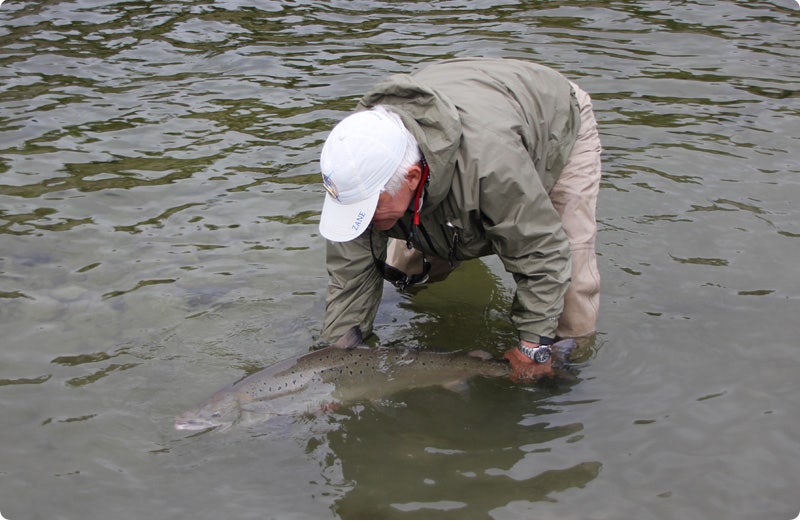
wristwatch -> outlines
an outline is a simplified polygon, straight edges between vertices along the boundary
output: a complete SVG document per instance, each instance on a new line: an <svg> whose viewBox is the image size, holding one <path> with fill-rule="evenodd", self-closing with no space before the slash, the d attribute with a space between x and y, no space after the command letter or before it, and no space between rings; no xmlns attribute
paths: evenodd
<svg viewBox="0 0 800 521"><path fill-rule="evenodd" d="M540 345L537 347L529 347L525 346L520 343L518 349L524 354L536 362L542 364L550 360L551 356L551 349L549 345Z"/></svg>

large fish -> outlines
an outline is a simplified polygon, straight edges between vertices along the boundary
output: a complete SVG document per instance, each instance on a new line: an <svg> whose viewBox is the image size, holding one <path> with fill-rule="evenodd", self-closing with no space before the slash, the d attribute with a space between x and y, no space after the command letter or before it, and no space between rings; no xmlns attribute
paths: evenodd
<svg viewBox="0 0 800 521"><path fill-rule="evenodd" d="M437 386L454 387L475 376L503 377L510 374L509 363L493 358L487 353L478 351L467 354L434 352L416 349L370 348L362 346L359 328L353 328L334 345L279 362L223 388L198 407L175 418L175 428L181 430L199 430L215 427L227 427L240 422L249 423L275 416L292 415L323 410L332 404L366 399L375 400L405 389Z"/></svg>

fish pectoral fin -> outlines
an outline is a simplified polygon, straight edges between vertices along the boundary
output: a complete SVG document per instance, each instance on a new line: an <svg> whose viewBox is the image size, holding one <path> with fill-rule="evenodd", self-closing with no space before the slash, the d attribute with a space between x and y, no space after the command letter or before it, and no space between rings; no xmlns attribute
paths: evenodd
<svg viewBox="0 0 800 521"><path fill-rule="evenodd" d="M362 332L358 326L353 326L341 337L334 343L330 347L342 349L348 349L362 346L364 345Z"/></svg>

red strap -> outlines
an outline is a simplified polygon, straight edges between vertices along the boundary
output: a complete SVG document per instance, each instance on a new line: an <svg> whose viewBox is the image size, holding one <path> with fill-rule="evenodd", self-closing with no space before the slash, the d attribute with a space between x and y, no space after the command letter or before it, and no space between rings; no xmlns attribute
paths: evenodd
<svg viewBox="0 0 800 521"><path fill-rule="evenodd" d="M429 168L427 162L422 158L422 172L420 181L416 189L414 204L413 224L419 227L420 220L419 213L421 208L422 196L424 189L429 177Z"/></svg>

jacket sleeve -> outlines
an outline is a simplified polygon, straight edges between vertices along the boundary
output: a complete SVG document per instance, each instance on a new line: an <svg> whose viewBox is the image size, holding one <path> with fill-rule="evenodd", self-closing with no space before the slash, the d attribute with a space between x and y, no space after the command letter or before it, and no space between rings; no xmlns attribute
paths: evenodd
<svg viewBox="0 0 800 521"><path fill-rule="evenodd" d="M322 340L334 343L352 327L358 324L365 338L371 333L373 322L382 296L383 280L373 265L368 232L351 241L338 243L327 240L326 258L329 280L326 298L325 320L321 336ZM375 241L376 253L385 251L386 241L382 234L376 234Z"/></svg>
<svg viewBox="0 0 800 521"><path fill-rule="evenodd" d="M516 281L517 286L511 309L511 317L523 340L537 342L540 336L554 337L558 319L562 311L564 295L569 284L571 271L569 243L563 230L560 217L554 208L529 153L519 141L505 135L505 139L491 140L492 149L482 156L492 158L485 162L479 188L480 206L484 228L495 252Z"/></svg>

